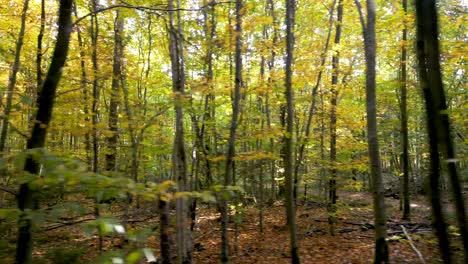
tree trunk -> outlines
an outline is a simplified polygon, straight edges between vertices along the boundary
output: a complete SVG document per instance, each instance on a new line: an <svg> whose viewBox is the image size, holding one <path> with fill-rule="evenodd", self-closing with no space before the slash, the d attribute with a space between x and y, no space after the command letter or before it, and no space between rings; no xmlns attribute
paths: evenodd
<svg viewBox="0 0 468 264"><path fill-rule="evenodd" d="M286 207L287 221L289 229L290 241L291 259L293 264L300 263L297 235L294 202L294 177L293 173L294 165L293 153L294 145L293 135L294 123L294 96L292 84L292 66L293 62L294 40L295 8L295 0L286 0L286 15L285 19L286 27L286 50L285 73L285 86L286 108L286 133L284 139L284 167L286 190L286 196L285 201Z"/></svg>
<svg viewBox="0 0 468 264"><path fill-rule="evenodd" d="M304 134L302 139L297 140L301 142L298 151L298 153L294 170L294 199L297 200L297 190L299 183L299 171L303 161L305 149L305 147L308 142L309 137L313 118L315 112L315 108L317 92L320 86L322 78L324 66L325 64L330 41L333 23L333 14L335 6L336 0L334 0L330 9L329 16L329 24L327 36L325 43L324 49L321 55L320 69L317 78L316 82L312 90L311 98L311 102L308 111L307 120L305 126Z"/></svg>
<svg viewBox="0 0 468 264"><path fill-rule="evenodd" d="M338 92L337 90L339 69L339 50L336 50L333 55L332 60L332 69L331 92L330 127L330 160L331 166L329 184L329 203L328 207L329 215L330 233L333 237L335 235L336 209L336 203L337 199L336 190L336 177L337 173L336 164L336 141L337 137L336 128L337 119L336 114ZM338 47L340 43L343 14L343 1L339 0L338 4L337 13L337 20L335 36L334 43Z"/></svg>
<svg viewBox="0 0 468 264"><path fill-rule="evenodd" d="M52 113L56 91L62 72L68 52L71 31L72 31L71 15L72 11L72 0L61 0L59 10L58 31L55 49L52 57L50 66L42 86L41 92L37 99L38 110L37 111L31 136L28 140L26 149L44 148L48 127L52 117ZM28 212L33 209L34 201L33 197L34 191L30 188L29 183L24 183L19 186L18 201L18 208L21 212L18 222L18 234L15 263L20 264L27 264L32 263L32 221ZM24 170L29 173L36 175L39 173L39 165L32 156L26 158Z"/></svg>
<svg viewBox="0 0 468 264"><path fill-rule="evenodd" d="M416 5L417 33L417 49L420 81L424 94L426 106L428 131L430 143L431 164L430 187L431 199L440 249L446 264L451 262L447 233L445 224L440 206L439 179L440 175L439 170L439 148L444 157L447 162L449 176L456 207L457 218L461 236L464 244L465 262L468 262L468 241L466 211L461 191L461 187L456 165L456 158L450 131L449 119L447 111L447 105L442 80L440 65L440 56L438 36L438 25L436 4L434 0L424 1L417 0Z"/></svg>
<svg viewBox="0 0 468 264"><path fill-rule="evenodd" d="M176 180L179 192L189 191L187 181L187 164L185 151L183 113L183 107L185 91L185 77L184 66L183 45L181 36L182 34L180 11L177 12L177 25L175 25L174 12L169 12L170 32L170 41L169 46L172 70L172 83L174 95L175 127L175 132L172 161L173 165L173 176ZM176 201L176 215L177 237L177 245L178 263L192 263L191 246L190 238L191 234L187 224L187 212L186 197L179 197ZM168 3L168 9L174 9L173 1L171 0ZM180 1L177 1L177 8L180 8Z"/></svg>
<svg viewBox="0 0 468 264"><path fill-rule="evenodd" d="M401 162L403 174L403 186L402 190L403 212L402 220L410 220L410 205L409 182L409 158L408 153L409 149L408 132L407 98L407 84L406 86L407 72L406 64L407 58L407 23L406 19L407 11L407 0L402 0L402 4L404 12L405 17L403 23L404 23L404 27L402 31L402 41L403 41L401 53L400 74L400 94L401 98L400 102L401 122L401 146L402 150L401 155Z"/></svg>
<svg viewBox="0 0 468 264"><path fill-rule="evenodd" d="M365 53L366 65L366 101L367 123L367 130L368 148L370 164L370 168L373 197L375 226L375 254L374 263L389 263L388 245L386 239L387 232L385 207L382 178L381 169L381 164L379 151L376 114L376 51L375 12L375 0L366 0L367 12L367 25L365 24L361 6L358 0L355 0L360 16L361 24L363 29Z"/></svg>
<svg viewBox="0 0 468 264"><path fill-rule="evenodd" d="M99 110L100 90L98 78L98 73L97 50L97 45L99 30L97 17L96 13L91 16L91 32L92 52L91 57L92 61L93 73L93 89L92 112L92 125L93 133L92 137L93 151L93 171L98 173L99 153L99 147L97 127L99 120ZM97 0L93 0L92 5L92 12L95 12L97 9Z"/></svg>
<svg viewBox="0 0 468 264"><path fill-rule="evenodd" d="M272 46L276 47L278 39L277 27L278 23L276 20L275 6L273 0L267 0L267 5L269 9L270 15L273 20L273 26ZM275 176L276 174L275 161L273 158L270 162L270 167L271 189L271 199L270 203L273 204L276 199L276 183ZM274 70L276 57L276 53L275 49L271 49L270 59L268 63L268 68L269 76L267 81L269 87L272 87L274 83L272 77L275 71ZM265 96L265 111L267 126L270 131L272 127L271 117L270 98L270 91L268 91ZM274 140L271 136L269 147L270 152L273 153L275 148Z"/></svg>
<svg viewBox="0 0 468 264"><path fill-rule="evenodd" d="M116 11L114 26L114 41L113 62L112 85L110 97L108 126L111 134L107 139L108 146L107 147L107 152L105 156L106 160L106 171L115 171L116 169L117 152L118 132L118 121L119 95L122 71L123 45L123 41L122 39L124 27L124 21L120 14L119 10Z"/></svg>
<svg viewBox="0 0 468 264"><path fill-rule="evenodd" d="M98 69L97 48L97 44L99 32L98 21L96 12L91 17L91 24L90 29L92 49L91 56L93 72L92 95L92 107L91 111L92 115L92 136L93 158L93 163L92 168L94 173L97 173L99 170L99 147L98 130L97 126L99 122L99 110L100 90L98 78ZM98 227L98 244L99 252L102 253L103 247L103 238L101 233L100 227ZM95 208L94 214L97 220L100 216L99 202L96 196L95 198ZM92 3L91 11L94 12L98 9L97 6L97 0L93 0Z"/></svg>
<svg viewBox="0 0 468 264"><path fill-rule="evenodd" d="M44 33L45 25L45 0L41 0L41 11L40 24L39 33L37 39L37 43L36 64L36 84L37 90L36 94L40 93L39 92L39 87L41 87L42 80L43 76L42 67L42 62L43 54L42 45Z"/></svg>
<svg viewBox="0 0 468 264"><path fill-rule="evenodd" d="M243 0L236 0L236 6L235 10L236 14L235 29L236 36L235 47L235 81L234 96L232 106L232 110L233 112L230 127L230 131L228 144L228 148L226 156L225 172L224 187L226 188L232 184L233 166L233 159L235 155L235 148L236 132L238 124L238 119L240 107L241 89L243 84L242 75L242 70L243 70L241 53L242 43L242 16L241 11L243 4ZM228 232L229 212L228 201L224 198L223 201L221 220L222 224L221 229L221 237L222 241L221 250L221 263L229 263L229 247Z"/></svg>
<svg viewBox="0 0 468 264"><path fill-rule="evenodd" d="M78 26L77 31L77 36L80 58L80 69L81 73L80 80L80 89L83 95L82 103L84 106L83 108L85 125L88 125L90 120L89 117L89 105L88 101L89 97L89 92L87 88L87 82L88 84L86 69L86 56L85 54L81 31ZM85 140L86 162L89 170L93 169L92 168L91 145L89 129L87 129L85 135ZM73 11L76 20L78 17L77 9L75 3L73 6Z"/></svg>
<svg viewBox="0 0 468 264"><path fill-rule="evenodd" d="M170 222L170 214L168 204L165 197L159 197L158 204L159 211L160 227L160 236L161 258L161 264L169 264L173 263L172 242L170 238L169 232Z"/></svg>
<svg viewBox="0 0 468 264"><path fill-rule="evenodd" d="M21 17L21 23L20 30L16 44L14 62L9 76L8 83L5 108L4 112L4 116L2 124L2 128L0 134L0 156L3 156L5 148L7 138L8 134L9 118L11 111L13 99L13 94L15 89L17 78L17 74L19 70L20 64L21 52L24 41L25 30L26 24L26 17L29 4L29 0L24 0L22 12Z"/></svg>

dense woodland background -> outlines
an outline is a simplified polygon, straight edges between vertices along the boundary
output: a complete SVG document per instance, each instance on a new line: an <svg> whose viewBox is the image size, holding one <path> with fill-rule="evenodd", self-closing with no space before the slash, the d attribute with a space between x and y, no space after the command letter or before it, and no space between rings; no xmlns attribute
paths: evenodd
<svg viewBox="0 0 468 264"><path fill-rule="evenodd" d="M145 261L156 263L263 263L342 263L395 262L462 263L468 259L468 240L466 221L467 142L466 43L467 2L462 0L421 1L345 0L303 1L249 0L223 1L208 0L128 1L67 0L7 0L0 7L0 105L1 109L0 156L0 255L10 263L139 263ZM420 241L421 253L412 240ZM355 241L345 248L346 241Z"/></svg>

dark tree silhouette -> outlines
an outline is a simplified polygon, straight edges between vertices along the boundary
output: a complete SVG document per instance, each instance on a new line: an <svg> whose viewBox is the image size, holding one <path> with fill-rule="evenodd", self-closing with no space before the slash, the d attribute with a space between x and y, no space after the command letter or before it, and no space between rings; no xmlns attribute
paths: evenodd
<svg viewBox="0 0 468 264"><path fill-rule="evenodd" d="M72 12L72 0L60 0L59 17L58 23L59 25L55 48L49 69L42 86L41 91L37 99L37 103L38 109L35 117L34 124L31 136L27 142L27 149L34 149L44 147L47 134L47 130L52 117L52 113L56 91L68 53L71 30L72 30L71 16ZM18 225L19 225L15 264L32 263L32 233L31 231L32 223L26 212L33 209L34 205L34 191L30 188L29 183L24 183L19 186L18 201L18 207L21 212ZM37 175L39 171L39 163L30 156L26 159L24 170L29 173Z"/></svg>
<svg viewBox="0 0 468 264"><path fill-rule="evenodd" d="M440 250L445 263L451 263L449 241L440 201L439 181L440 175L439 169L440 165L439 150L446 160L456 208L457 218L461 236L464 244L465 260L468 264L468 244L467 223L465 206L461 192L461 186L459 177L457 171L455 153L451 136L447 106L442 80L440 61L440 52L438 36L438 24L436 4L434 0L429 0L425 1L417 0L415 5L416 9L417 31L417 53L420 84L424 94L430 149L430 173L429 177L430 187L430 197L432 205L437 237L438 235Z"/></svg>

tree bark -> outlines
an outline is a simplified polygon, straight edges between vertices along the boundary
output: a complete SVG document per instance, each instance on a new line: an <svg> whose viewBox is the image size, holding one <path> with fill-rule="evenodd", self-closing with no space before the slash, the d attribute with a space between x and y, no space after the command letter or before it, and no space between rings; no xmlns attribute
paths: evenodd
<svg viewBox="0 0 468 264"><path fill-rule="evenodd" d="M114 41L113 62L112 85L110 97L108 126L111 134L107 139L108 146L107 147L107 152L105 156L106 160L106 171L116 171L118 132L118 120L119 94L121 83L123 50L124 52L122 39L124 27L124 21L118 9L116 12L114 24Z"/></svg>
<svg viewBox="0 0 468 264"><path fill-rule="evenodd" d="M187 176L187 164L185 151L184 134L183 107L185 92L185 77L184 66L183 45L181 36L182 32L180 9L177 13L177 25L175 24L174 11L169 11L170 35L169 48L170 52L172 71L172 83L174 95L175 127L175 132L172 161L173 165L173 176L176 180L179 192L183 192L188 191ZM176 215L177 237L177 245L178 263L192 263L190 231L187 224L187 208L186 197L179 197L176 201ZM174 9L173 0L168 0L168 9ZM180 8L180 1L177 1L177 8Z"/></svg>
<svg viewBox="0 0 468 264"><path fill-rule="evenodd" d="M456 208L457 220L464 246L465 262L468 262L468 240L466 211L461 190L461 185L457 170L455 153L450 132L450 126L446 100L442 79L440 64L440 52L438 36L438 24L436 4L434 0L423 1L417 0L416 5L417 35L417 51L421 86L423 90L425 99L431 159L430 186L431 199L440 249L446 264L451 262L447 233L445 224L440 206L439 180L440 176L439 169L439 149L446 161Z"/></svg>
<svg viewBox="0 0 468 264"><path fill-rule="evenodd" d="M278 24L275 11L275 6L273 0L267 0L267 5L271 16L273 20L273 26L272 46L276 47L278 39L277 26ZM271 193L270 202L272 205L276 199L276 183L275 176L276 174L275 161L273 158L270 162ZM271 49L270 58L268 64L268 70L269 76L267 82L269 87L272 87L274 83L273 77L275 70L276 53L275 49ZM272 127L271 117L270 98L270 91L268 91L265 96L265 111L267 126L270 131ZM273 153L275 148L275 144L273 137L271 137L269 147L271 153Z"/></svg>
<svg viewBox="0 0 468 264"><path fill-rule="evenodd" d="M98 173L99 159L99 146L97 126L99 122L99 110L100 90L98 76L98 72L97 45L99 30L97 17L96 13L91 16L91 32L92 52L91 57L92 61L93 73L93 89L92 112L92 127L93 133L92 137L93 153L93 171ZM97 0L92 0L92 12L95 12L97 9Z"/></svg>
<svg viewBox="0 0 468 264"><path fill-rule="evenodd" d="M96 13L91 16L91 24L90 29L92 49L91 56L93 73L92 92L92 107L91 111L92 115L91 122L92 120L92 138L93 160L92 168L94 173L97 173L99 170L99 141L98 134L99 112L100 90L98 76L99 69L98 69L97 46L99 31L98 21ZM99 252L102 253L103 249L103 238L102 234L100 227L98 227L98 244ZM94 213L97 220L100 216L99 202L96 196L95 198L95 209ZM98 10L97 4L97 0L93 0L91 4L91 11L96 12Z"/></svg>
<svg viewBox="0 0 468 264"><path fill-rule="evenodd" d="M84 115L84 121L87 126L90 120L89 115L89 105L88 101L89 97L89 91L87 87L88 82L87 78L85 58L86 57L82 37L81 30L77 27L77 36L80 58L80 69L81 73L80 80L80 88L82 92L83 96L82 104L84 105L83 109ZM91 145L90 131L87 129L85 136L86 162L87 161L88 170L92 169ZM78 18L77 8L75 3L73 6L73 10L75 18Z"/></svg>
<svg viewBox="0 0 468 264"><path fill-rule="evenodd" d="M158 204L159 211L160 227L160 236L161 258L161 264L169 264L173 263L172 259L173 259L172 241L169 234L170 220L170 214L168 204L166 200L168 198L159 197Z"/></svg>
<svg viewBox="0 0 468 264"><path fill-rule="evenodd" d="M361 23L363 28L364 41L366 65L366 102L368 150L369 154L371 179L373 196L375 227L375 250L374 263L389 263L388 245L386 241L386 217L381 168L381 163L380 159L377 128L376 109L376 40L375 23L376 19L375 14L375 0L366 0L367 14L367 25L364 21L361 6L359 1L355 0L360 16Z"/></svg>
<svg viewBox="0 0 468 264"><path fill-rule="evenodd" d="M31 136L28 140L27 145L27 149L34 149L44 147L47 134L47 129L52 117L52 113L56 91L68 53L70 36L72 29L71 17L72 9L72 0L60 0L58 25L59 25L55 48L49 69L45 78L41 91L37 99L38 110L37 111ZM18 234L15 263L20 264L27 264L32 263L32 220L28 215L28 211L32 210L34 205L34 198L33 200L34 191L30 188L29 183L24 183L19 186L18 201L18 208L21 213L18 222ZM24 170L29 173L36 175L39 173L39 165L32 156L26 158Z"/></svg>
<svg viewBox="0 0 468 264"><path fill-rule="evenodd" d="M336 177L337 173L336 164L336 143L337 137L336 128L337 118L336 113L338 92L337 90L339 70L339 50L336 50L332 57L332 69L331 92L330 126L330 160L331 166L329 184L329 203L328 207L329 215L330 233L333 237L335 235L336 209L337 196L336 193ZM338 0L337 17L337 21L335 29L335 36L334 43L337 47L340 44L343 15L343 0Z"/></svg>
<svg viewBox="0 0 468 264"><path fill-rule="evenodd" d="M402 150L401 155L401 159L403 175L403 186L402 190L403 196L402 198L403 202L403 213L402 220L410 220L410 204L409 181L409 158L408 153L409 149L408 130L407 100L407 69L406 65L407 57L407 23L406 19L407 11L407 0L402 0L402 4L404 12L405 17L403 23L404 23L404 27L402 31L402 41L403 41L401 53L400 72L400 97L401 129L400 133L401 135L401 146Z"/></svg>
<svg viewBox="0 0 468 264"><path fill-rule="evenodd" d="M45 25L45 0L41 0L41 11L40 24L39 33L37 39L37 44L36 65L36 79L37 89L42 86L41 85L43 76L42 67L42 62L43 54L42 45L44 33ZM37 90L37 93L39 93L39 90Z"/></svg>
<svg viewBox="0 0 468 264"><path fill-rule="evenodd" d="M286 133L284 139L284 167L286 190L286 195L285 202L286 206L287 222L289 230L290 240L291 261L294 264L300 263L297 235L294 202L294 176L293 172L294 166L293 152L294 146L293 132L294 126L294 96L292 84L292 66L293 62L294 40L295 10L295 0L286 0L286 15L285 19L286 29L286 50L285 73L285 87L286 109Z"/></svg>
<svg viewBox="0 0 468 264"><path fill-rule="evenodd" d="M241 52L242 46L242 16L241 11L243 7L243 0L236 0L236 4L235 11L236 15L235 26L235 81L234 96L232 106L232 110L233 112L230 127L230 131L228 143L228 148L226 156L224 187L226 188L232 184L233 166L233 159L235 155L235 148L236 132L238 124L238 118L240 110L241 89L243 84L242 73L243 68ZM221 234L222 243L221 248L221 263L229 263L229 245L228 234L229 210L227 199L223 198L223 202L221 220L222 224L221 229L222 229Z"/></svg>

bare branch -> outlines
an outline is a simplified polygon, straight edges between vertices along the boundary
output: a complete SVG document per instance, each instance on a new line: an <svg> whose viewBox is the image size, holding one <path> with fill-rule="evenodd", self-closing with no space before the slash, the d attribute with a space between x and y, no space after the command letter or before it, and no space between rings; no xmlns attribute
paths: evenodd
<svg viewBox="0 0 468 264"><path fill-rule="evenodd" d="M426 264L426 262L420 251L417 249L408 233L403 225L400 225L400 226L409 242L412 248L416 253L421 261L421 263Z"/></svg>
<svg viewBox="0 0 468 264"><path fill-rule="evenodd" d="M151 126L154 125L154 121L157 120L155 119L165 113L168 110L166 109L155 114L151 117L150 118L147 122L140 130L139 136L139 140L141 140L146 129L147 129Z"/></svg>
<svg viewBox="0 0 468 264"><path fill-rule="evenodd" d="M118 4L99 9L89 13L77 19L73 24L74 27L76 25L86 18L93 15L118 8L136 9L138 10L145 11L149 11L156 15L161 16L158 12L163 12L184 11L195 12L200 11L209 6L228 3L231 3L231 1L227 1L213 2L209 3L198 8L177 8L171 9L165 8L161 8L146 6L136 6L126 3L122 1L123 4Z"/></svg>
<svg viewBox="0 0 468 264"><path fill-rule="evenodd" d="M6 116L2 115L0 115L0 119L7 119L8 124L12 130L16 132L18 134L26 139L30 138L29 137L29 135L28 135L17 128L16 128Z"/></svg>
<svg viewBox="0 0 468 264"><path fill-rule="evenodd" d="M67 222L57 223L59 224L52 225L43 229L42 231L45 232L45 231L49 231L63 227L72 225L89 221L96 220L96 218L94 217L90 218L87 218L79 220Z"/></svg>
<svg viewBox="0 0 468 264"><path fill-rule="evenodd" d="M17 196L17 192L14 190L6 186L0 185L0 190L8 193L14 195L12 196Z"/></svg>

